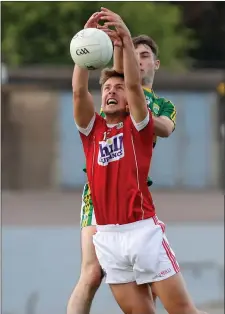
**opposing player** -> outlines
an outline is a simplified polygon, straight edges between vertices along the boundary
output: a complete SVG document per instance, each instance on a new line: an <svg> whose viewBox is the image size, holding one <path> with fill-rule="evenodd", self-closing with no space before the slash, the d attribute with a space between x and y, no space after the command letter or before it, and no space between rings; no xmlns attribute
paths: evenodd
<svg viewBox="0 0 225 314"><path fill-rule="evenodd" d="M81 234L82 260L81 275L79 281L72 294L68 306L67 314L88 314L90 311L90 307L95 294L102 280L102 273L95 252L93 245L92 236L96 231L94 209L89 186L87 183L84 188L82 199L81 218L81 225L82 229ZM134 37L133 41L140 65L140 73L147 104L153 113L154 127L154 140L153 147L156 143L157 136L168 137L174 129L176 116L175 106L168 100L159 97L153 92L152 87L155 73L159 68L160 63L158 59L158 48L154 41L149 37L145 35ZM116 45L114 48L114 69L121 74L123 71L123 62L122 49ZM97 27L97 23L100 16L96 14L89 19L85 27ZM112 12L103 8L103 12ZM148 180L148 185L151 185L151 180ZM120 17L113 13L118 20Z"/></svg>
<svg viewBox="0 0 225 314"><path fill-rule="evenodd" d="M110 284L114 296L124 313L147 314L154 313L148 289L148 283L152 283L166 310L171 314L194 314L198 313L187 292L174 254L165 236L165 226L156 216L151 196L146 184L152 154L153 136L153 122L151 113L147 108L143 91L140 82L140 72L133 44L128 30L122 21L118 22L109 14L105 14L105 19L109 21L104 25L116 27L116 31L108 30L108 34L118 43L120 39L123 47L124 79L118 74L108 72L102 79L102 107L107 119L105 119L95 113L93 101L88 89L88 71L75 66L73 79L74 103L74 117L81 136L87 163L87 173L92 195L97 223L97 232L94 236L94 243L99 261L106 274L106 282ZM129 108L130 115L126 114Z"/></svg>

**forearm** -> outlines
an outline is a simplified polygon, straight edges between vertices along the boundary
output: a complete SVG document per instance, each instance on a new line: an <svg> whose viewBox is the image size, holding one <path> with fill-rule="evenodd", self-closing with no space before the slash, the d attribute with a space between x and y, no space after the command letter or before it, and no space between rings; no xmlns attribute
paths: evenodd
<svg viewBox="0 0 225 314"><path fill-rule="evenodd" d="M124 71L125 79L124 77L125 82L125 86L128 88L134 88L135 86L139 86L141 81L140 76L140 71L138 62L132 40L131 38L127 37L123 42L123 63Z"/></svg>
<svg viewBox="0 0 225 314"><path fill-rule="evenodd" d="M131 38L128 37L127 39L123 41L123 56L124 74L124 78L127 101L129 106L130 113L136 123L140 123L147 117L148 111L144 94L141 84L140 75L140 71L138 62L133 44Z"/></svg>
<svg viewBox="0 0 225 314"><path fill-rule="evenodd" d="M123 73L123 49L122 47L114 46L113 63L113 68L115 71L119 73Z"/></svg>
<svg viewBox="0 0 225 314"><path fill-rule="evenodd" d="M159 117L155 117L153 116L152 118L154 122L154 132L157 136L165 138L170 136L170 135L173 131L174 126L172 121L168 120L165 120Z"/></svg>
<svg viewBox="0 0 225 314"><path fill-rule="evenodd" d="M89 77L88 70L84 69L81 68L76 65L75 64L74 68L72 80L72 84L73 94L75 94L77 96L84 95L82 94L88 93L88 79Z"/></svg>
<svg viewBox="0 0 225 314"><path fill-rule="evenodd" d="M94 106L93 102L92 97L88 91L88 70L82 69L75 65L72 80L73 96L73 100L74 118L76 123L79 127L86 128L89 124L94 115Z"/></svg>

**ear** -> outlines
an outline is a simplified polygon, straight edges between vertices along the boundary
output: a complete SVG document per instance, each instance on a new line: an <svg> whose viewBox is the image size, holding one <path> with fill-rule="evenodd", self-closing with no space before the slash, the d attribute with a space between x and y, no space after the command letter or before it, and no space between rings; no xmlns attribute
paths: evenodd
<svg viewBox="0 0 225 314"><path fill-rule="evenodd" d="M155 71L157 71L159 69L160 65L160 60L155 60Z"/></svg>

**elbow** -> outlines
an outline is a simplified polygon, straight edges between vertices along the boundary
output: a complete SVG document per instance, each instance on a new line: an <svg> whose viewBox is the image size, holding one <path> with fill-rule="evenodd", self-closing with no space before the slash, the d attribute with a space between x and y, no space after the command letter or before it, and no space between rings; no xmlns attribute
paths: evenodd
<svg viewBox="0 0 225 314"><path fill-rule="evenodd" d="M170 133L167 129L163 131L161 137L166 138L168 138L169 137L171 133Z"/></svg>
<svg viewBox="0 0 225 314"><path fill-rule="evenodd" d="M173 131L165 126L161 127L163 126L159 127L155 127L154 130L155 128L155 132L156 136L158 136L162 138L168 138L171 134L172 132Z"/></svg>
<svg viewBox="0 0 225 314"><path fill-rule="evenodd" d="M73 86L73 96L74 100L77 99L83 98L84 97L88 94L88 90L84 88L74 88Z"/></svg>
<svg viewBox="0 0 225 314"><path fill-rule="evenodd" d="M159 131L160 134L157 135L163 138L168 138L171 134L172 133L171 130L165 127L165 128L162 129L160 133Z"/></svg>

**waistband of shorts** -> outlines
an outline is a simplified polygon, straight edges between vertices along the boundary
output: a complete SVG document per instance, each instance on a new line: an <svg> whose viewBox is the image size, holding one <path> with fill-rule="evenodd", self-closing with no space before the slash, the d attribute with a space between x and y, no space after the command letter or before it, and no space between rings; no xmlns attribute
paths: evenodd
<svg viewBox="0 0 225 314"><path fill-rule="evenodd" d="M153 217L145 219L131 223L121 225L117 224L99 225L96 226L97 230L97 231L106 232L120 232L133 230L142 228L146 226L154 226L158 223L155 222L159 220L158 219L157 216L153 216Z"/></svg>

